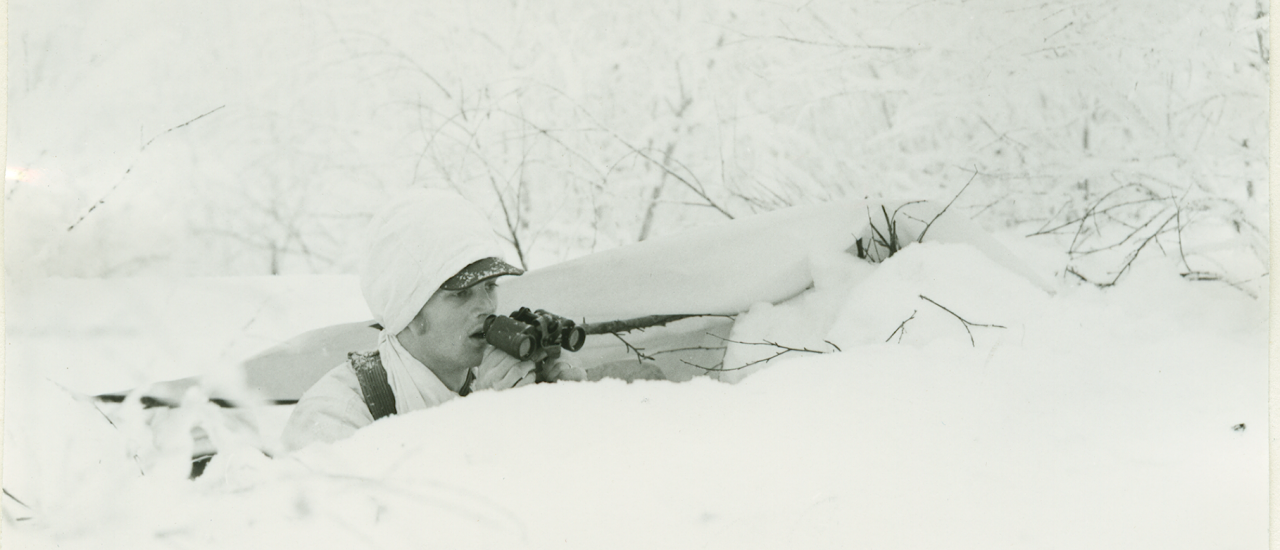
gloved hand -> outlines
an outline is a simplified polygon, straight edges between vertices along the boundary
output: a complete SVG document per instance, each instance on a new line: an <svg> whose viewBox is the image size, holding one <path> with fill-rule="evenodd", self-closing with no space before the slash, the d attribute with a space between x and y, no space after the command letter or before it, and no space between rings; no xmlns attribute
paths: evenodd
<svg viewBox="0 0 1280 550"><path fill-rule="evenodd" d="M477 369L476 378L472 385L473 391L492 389L502 390L534 383L536 378L535 371L535 364L530 361L521 361L496 348L489 346L486 350L481 362Z"/></svg>
<svg viewBox="0 0 1280 550"><path fill-rule="evenodd" d="M562 359L557 361L547 369L547 374L550 381L587 381L587 376L584 370Z"/></svg>
<svg viewBox="0 0 1280 550"><path fill-rule="evenodd" d="M512 356L493 347L488 347L478 369L476 379L473 384L473 391L488 389L502 390L534 383L536 379L535 364L530 361L520 361ZM562 358L547 368L547 373L549 381L585 381L587 377L585 371Z"/></svg>

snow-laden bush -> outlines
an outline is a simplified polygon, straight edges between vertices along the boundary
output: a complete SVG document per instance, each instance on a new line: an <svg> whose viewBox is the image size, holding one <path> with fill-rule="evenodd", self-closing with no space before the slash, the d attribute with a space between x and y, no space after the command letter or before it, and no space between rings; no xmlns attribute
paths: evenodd
<svg viewBox="0 0 1280 550"><path fill-rule="evenodd" d="M418 185L453 186L483 205L530 268L749 212L846 196L948 199L977 169L979 177L957 206L991 228L1013 226L1025 234L1086 217L1108 193L1138 186L1184 214L1165 226L1159 245L1168 248L1176 233L1188 257L1183 273L1211 273L1233 282L1257 278L1265 267L1217 265L1188 248L1246 247L1265 257L1266 151L1267 7L1253 0L1092 4L979 1L905 5L895 2L622 2L601 10L573 0L514 4L495 0L448 7L394 2L302 7L246 2L199 14L179 7L127 12L139 28L91 24L96 16L45 2L15 2L9 164L20 169L8 181L10 264L32 272L65 274L330 272L352 270L355 238L373 206L396 189ZM1127 243L1120 256L1093 269L1071 265L1091 280L1110 281L1134 247ZM1102 233L1150 221L1143 214L1094 219L1090 231ZM212 38L213 34L270 38L270 48ZM101 197L108 199L71 233L65 230ZM184 128L164 131L221 105L226 107ZM85 24L94 30L86 37L62 32ZM58 108L76 104L108 118ZM1069 232L1059 245L1078 251Z"/></svg>

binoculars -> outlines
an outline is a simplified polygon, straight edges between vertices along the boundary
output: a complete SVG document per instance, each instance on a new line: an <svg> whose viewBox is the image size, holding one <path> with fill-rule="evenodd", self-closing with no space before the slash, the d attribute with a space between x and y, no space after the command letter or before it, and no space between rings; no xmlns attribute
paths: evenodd
<svg viewBox="0 0 1280 550"><path fill-rule="evenodd" d="M484 329L485 339L489 344L522 361L527 360L537 363L540 382L542 377L543 366L551 363L558 358L562 349L575 352L582 348L586 337L585 329L577 326L572 320L541 310L532 311L525 306L508 316L491 315L485 320Z"/></svg>

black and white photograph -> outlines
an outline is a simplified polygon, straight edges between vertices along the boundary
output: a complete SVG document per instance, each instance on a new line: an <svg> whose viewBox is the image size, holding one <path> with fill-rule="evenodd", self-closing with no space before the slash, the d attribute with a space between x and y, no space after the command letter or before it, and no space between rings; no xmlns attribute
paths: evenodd
<svg viewBox="0 0 1280 550"><path fill-rule="evenodd" d="M5 549L708 549L1267 548L1269 541L1269 0L616 0L365 1L8 0L4 208L4 375L0 545Z"/></svg>

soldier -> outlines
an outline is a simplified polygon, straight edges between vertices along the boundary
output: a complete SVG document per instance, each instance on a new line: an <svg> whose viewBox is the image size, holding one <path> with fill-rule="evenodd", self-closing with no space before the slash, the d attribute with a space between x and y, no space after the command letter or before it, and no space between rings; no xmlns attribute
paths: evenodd
<svg viewBox="0 0 1280 550"><path fill-rule="evenodd" d="M518 361L486 344L482 328L486 318L496 312L497 277L524 273L501 259L501 248L487 221L476 208L456 193L439 190L414 190L382 210L372 219L360 271L362 293L381 328L376 351L350 354L348 361L330 371L302 396L287 423L282 438L287 449L295 450L317 441L329 442L344 438L383 416L428 408L479 389L516 387L534 382L534 363ZM550 380L585 380L585 371L561 360L546 370Z"/></svg>

